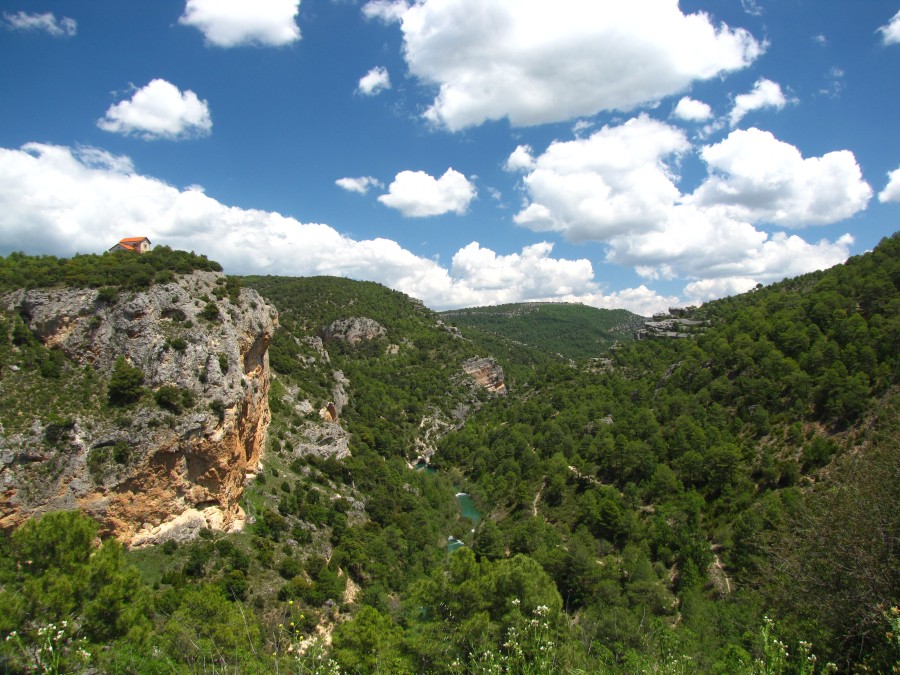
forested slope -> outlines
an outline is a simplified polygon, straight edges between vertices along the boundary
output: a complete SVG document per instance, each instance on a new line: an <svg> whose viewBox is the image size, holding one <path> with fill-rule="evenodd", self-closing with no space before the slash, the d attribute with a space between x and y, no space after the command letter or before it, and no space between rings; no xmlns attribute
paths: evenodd
<svg viewBox="0 0 900 675"><path fill-rule="evenodd" d="M249 484L244 507L255 523L239 535L204 532L195 540L124 553L111 541L92 554L93 525L70 514L47 516L0 541L0 607L2 666L16 673L39 660L48 643L70 671L92 667L109 672L495 672L518 673L586 672L757 673L850 671L890 672L900 657L900 597L897 556L900 449L898 369L900 354L900 237L895 236L845 265L705 305L699 310L712 324L696 338L625 343L605 355L609 362L563 362L499 337L455 327L405 296L375 285L336 279L243 278L279 308L281 327L273 338L270 440L261 473ZM506 397L489 397L459 370L462 361L497 355L511 385ZM364 316L367 336L353 343L327 327ZM459 515L457 492L470 492L482 515L477 525ZM433 472L410 467L428 446ZM338 421L325 422L318 413L338 401ZM450 554L448 534L465 544ZM49 551L34 565L35 550Z"/></svg>
<svg viewBox="0 0 900 675"><path fill-rule="evenodd" d="M446 321L462 327L473 329L485 334L497 336L538 349L550 355L557 355L567 359L583 359L601 356L610 347L618 341L632 341L635 330L642 325L643 318L626 310L614 310L600 309L579 304L561 303L518 303L488 307L479 307L445 311L440 314Z"/></svg>
<svg viewBox="0 0 900 675"><path fill-rule="evenodd" d="M900 237L884 240L876 250L836 268L703 306L702 312L714 325L696 340L638 342L613 351L611 368L601 374L578 368L548 367L531 383L535 394L526 401L512 400L486 410L447 439L436 457L442 466L459 468L476 483L477 493L493 513L476 534L474 551L490 558L523 552L540 562L556 582L567 606L620 661L633 649L647 649L654 639L646 617L688 629L677 631L704 670L723 669L719 660L736 653L735 638L760 619L757 607L781 610L786 633L815 641L820 652L844 668L865 655L885 659L884 610L897 600L897 514L890 509L848 507L828 519L821 513L830 493L862 495L861 481L877 503L897 503L900 442L891 411L896 410L900 322ZM793 540L816 558L784 554ZM818 514L820 532L808 525L809 513ZM805 575L784 574L788 561Z"/></svg>

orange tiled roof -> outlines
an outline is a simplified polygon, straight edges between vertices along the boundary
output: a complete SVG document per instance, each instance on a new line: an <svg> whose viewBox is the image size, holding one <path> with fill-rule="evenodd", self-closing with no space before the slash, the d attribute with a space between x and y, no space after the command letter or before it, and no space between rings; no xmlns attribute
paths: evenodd
<svg viewBox="0 0 900 675"><path fill-rule="evenodd" d="M149 239L146 237L127 237L121 239L119 243L122 244L133 243L131 242L137 243L141 242L145 240L149 242Z"/></svg>

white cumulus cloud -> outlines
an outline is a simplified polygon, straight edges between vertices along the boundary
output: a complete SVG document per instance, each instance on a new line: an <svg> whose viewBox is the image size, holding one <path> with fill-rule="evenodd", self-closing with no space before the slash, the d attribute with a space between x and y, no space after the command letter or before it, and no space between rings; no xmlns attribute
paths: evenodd
<svg viewBox="0 0 900 675"><path fill-rule="evenodd" d="M525 247L521 254L501 256L489 249L483 248L476 242L472 242L454 255L451 269L454 274L469 279L473 285L486 290L502 291L508 289L511 293L521 295L522 288L527 288L526 295L533 297L571 293L575 289L583 289L591 284L593 277L592 264L586 260L572 261L549 258L553 245L545 242Z"/></svg>
<svg viewBox="0 0 900 675"><path fill-rule="evenodd" d="M686 121L699 122L707 120L712 116L712 109L708 104L688 97L682 97L679 101L674 110L673 115L678 118Z"/></svg>
<svg viewBox="0 0 900 675"><path fill-rule="evenodd" d="M382 91L391 88L391 84L388 70L383 67L375 67L370 70L359 81L357 90L360 94L369 96L376 95Z"/></svg>
<svg viewBox="0 0 900 675"><path fill-rule="evenodd" d="M334 182L342 189L360 194L366 194L371 188L382 188L383 184L375 178L370 176L362 177L346 177L338 179Z"/></svg>
<svg viewBox="0 0 900 675"><path fill-rule="evenodd" d="M362 11L365 17L372 19L379 19L388 23L402 20L403 16L409 8L409 3L404 0L372 0L365 4Z"/></svg>
<svg viewBox="0 0 900 675"><path fill-rule="evenodd" d="M388 193L379 197L379 201L387 206L398 210L406 217L422 217L440 215L451 212L459 214L465 213L470 203L475 197L477 192L474 185L462 174L449 167L439 180L422 171L403 171L398 174L388 188Z"/></svg>
<svg viewBox="0 0 900 675"><path fill-rule="evenodd" d="M154 243L201 252L222 263L230 274L335 275L379 282L417 297L434 309L535 300L563 300L630 309L645 314L674 302L642 287L605 294L596 282L590 261L552 258L552 243L541 243L504 256L473 242L456 253L449 269L428 258L419 257L390 239L354 240L326 224L301 222L278 213L226 205L207 195L197 186L180 190L157 179L137 173L130 159L95 148L72 148L32 143L20 149L0 149L0 254L16 250L61 256L104 251L123 236L148 236Z"/></svg>
<svg viewBox="0 0 900 675"><path fill-rule="evenodd" d="M506 171L515 172L525 170L531 170L534 166L534 159L532 155L533 149L528 145L519 145L510 155L506 162L504 167Z"/></svg>
<svg viewBox="0 0 900 675"><path fill-rule="evenodd" d="M684 294L690 304L696 304L725 296L746 292L760 283L764 284L821 269L826 269L843 262L849 257L850 247L854 241L851 235L845 234L834 242L825 240L811 244L796 236L778 233L763 242L740 266L734 266L735 275L700 279L687 284L684 289Z"/></svg>
<svg viewBox="0 0 900 675"><path fill-rule="evenodd" d="M878 197L879 201L883 203L896 201L900 203L900 168L899 168L888 173L888 182L885 188L879 193Z"/></svg>
<svg viewBox="0 0 900 675"><path fill-rule="evenodd" d="M71 37L77 35L77 23L74 19L67 17L57 19L55 15L49 12L40 14L36 13L27 13L22 10L14 14L4 12L3 17L7 28L11 30L44 32L54 37Z"/></svg>
<svg viewBox="0 0 900 675"><path fill-rule="evenodd" d="M689 201L704 207L722 206L731 216L755 222L767 222L789 227L829 224L847 218L864 209L873 194L871 188L862 178L861 170L852 152L846 150L831 152L819 157L804 158L796 147L777 139L770 132L752 129L736 130L720 143L702 148L701 156L711 171L710 177L694 192Z"/></svg>
<svg viewBox="0 0 900 675"><path fill-rule="evenodd" d="M178 23L200 29L209 44L226 48L245 45L281 46L300 40L300 30L296 22L301 0L187 0L183 14Z"/></svg>
<svg viewBox="0 0 900 675"><path fill-rule="evenodd" d="M900 11L898 11L886 25L879 28L878 30L882 35L883 44L887 45L900 44Z"/></svg>
<svg viewBox="0 0 900 675"><path fill-rule="evenodd" d="M756 129L734 131L719 144L703 148L699 156L707 165L709 175L693 194L682 194L675 171L679 156L691 149L683 131L643 114L620 125L606 127L584 139L552 143L543 154L536 155L523 180L528 201L515 218L517 223L536 231L556 231L569 240L604 242L607 246L606 262L632 267L647 280L684 278L691 281L693 298L718 289L745 287L831 266L847 258L852 240L809 242L798 236L772 235L758 228L757 223L774 223L785 226L828 224L847 218L865 208L872 194L851 152L841 151L805 159L796 148Z"/></svg>
<svg viewBox="0 0 900 675"><path fill-rule="evenodd" d="M752 224L731 219L719 213L686 207L673 209L672 217L659 230L633 235L622 235L609 242L607 261L621 265L638 267L646 278L669 275L701 281L708 287L729 283L740 283L751 286L830 267L847 259L853 239L846 234L833 243L826 240L810 243L798 236L779 233L772 235L756 229Z"/></svg>
<svg viewBox="0 0 900 675"><path fill-rule="evenodd" d="M641 3L527 0L422 0L410 5L403 2L369 2L364 9L365 15L399 22L404 36L404 55L411 73L427 84L439 87L425 118L452 131L507 117L515 127L587 117L603 110L629 110L687 89L693 81L709 79L747 66L761 54L763 47L747 30L714 24L705 13L683 14L674 0L645 0Z"/></svg>
<svg viewBox="0 0 900 675"><path fill-rule="evenodd" d="M138 136L148 140L168 139L172 140L209 135L213 126L207 102L199 99L193 91L188 90L181 92L174 84L162 79L154 79L144 87L136 90L131 98L112 105L97 123L98 127L109 132Z"/></svg>
<svg viewBox="0 0 900 675"><path fill-rule="evenodd" d="M756 82L751 92L737 96L733 107L729 115L729 121L732 127L737 125L749 112L765 108L774 108L778 110L782 109L789 101L781 89L779 84L763 77Z"/></svg>
<svg viewBox="0 0 900 675"><path fill-rule="evenodd" d="M603 241L623 232L644 231L654 227L663 219L680 194L673 181L672 171L666 160L688 150L690 146L682 131L642 114L619 126L606 126L585 139L554 143L535 160L524 180L530 201L515 217L516 223L537 231L556 231L575 241Z"/></svg>

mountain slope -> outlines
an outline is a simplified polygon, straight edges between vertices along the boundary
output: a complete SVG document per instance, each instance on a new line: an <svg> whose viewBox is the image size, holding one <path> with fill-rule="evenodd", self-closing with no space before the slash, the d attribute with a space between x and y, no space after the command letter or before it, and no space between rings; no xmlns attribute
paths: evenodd
<svg viewBox="0 0 900 675"><path fill-rule="evenodd" d="M707 329L685 339L626 342L597 364L543 357L502 337L457 329L412 300L378 285L331 279L244 279L277 305L284 319L272 339L271 425L265 455L242 497L249 525L242 533L200 532L198 538L122 553L108 542L91 554L92 526L62 513L31 522L0 542L0 607L0 665L25 671L24 657L42 643L38 627L64 618L76 627L95 670L118 672L414 672L647 672L770 673L808 672L812 653L846 671L888 672L898 659L897 631L898 559L897 471L900 350L900 236L843 265L698 308ZM465 364L495 352L487 343L504 351L498 365L515 372L506 395L491 395L466 373ZM58 367L47 353L21 353L33 371ZM61 652L67 670L77 671L75 646ZM422 456L432 459L428 471L412 466ZM10 325L10 341L28 337ZM139 564L144 584L125 562ZM479 513L461 512L463 498Z"/></svg>
<svg viewBox="0 0 900 675"><path fill-rule="evenodd" d="M518 303L497 306L469 308L442 312L440 316L450 323L492 335L504 337L550 354L556 354L568 359L581 359L601 356L614 343L633 339L634 331L642 324L643 318L625 310L613 310L599 309L580 304L560 303Z"/></svg>
<svg viewBox="0 0 900 675"><path fill-rule="evenodd" d="M847 670L862 653L877 664L890 657L892 647L881 638L887 626L883 611L900 593L896 542L900 529L897 513L863 508L823 510L830 494L848 484L849 469L835 470L857 455L882 457L864 473L871 492L895 495L897 428L881 411L897 410L900 363L900 237L894 235L871 252L832 269L705 305L698 312L713 324L697 338L632 343L612 352L609 367L600 372L550 365L535 376L529 398L482 411L441 443L434 463L446 471L460 471L473 482L472 492L491 515L475 534L474 551L490 558L518 553L534 557L553 578L569 608L597 631L584 637L601 641L622 660L635 648L634 633L647 615L665 623L681 612L689 632L708 641L694 653L700 671L741 670L722 661L732 639L706 622L744 622L754 602L768 601L792 639L815 639L819 650ZM803 584L769 582L760 569L775 569L797 541L835 564L790 562L804 573ZM829 533L817 533L803 513L808 499L818 529L832 516ZM835 615L822 600L831 594L852 610ZM615 621L626 630L611 625L610 605L619 608ZM859 555L848 558L849 541Z"/></svg>

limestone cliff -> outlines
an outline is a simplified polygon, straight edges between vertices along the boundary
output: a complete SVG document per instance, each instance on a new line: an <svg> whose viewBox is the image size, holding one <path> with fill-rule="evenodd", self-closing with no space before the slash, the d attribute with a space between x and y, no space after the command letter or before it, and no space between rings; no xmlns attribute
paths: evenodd
<svg viewBox="0 0 900 675"><path fill-rule="evenodd" d="M474 358L466 360L462 365L463 369L476 383L479 386L491 393L497 395L505 395L507 391L505 383L503 369L492 356L484 358Z"/></svg>
<svg viewBox="0 0 900 675"><path fill-rule="evenodd" d="M17 291L0 298L0 306L18 313L43 344L61 349L71 361L108 379L119 356L142 372L146 392L138 402L123 408L101 409L69 419L59 434L47 434L51 420L34 418L30 431L0 437L0 528L13 528L30 516L50 510L80 508L99 520L106 531L133 545L179 535L172 527L181 523L188 532L204 526L220 529L238 529L244 520L239 502L247 473L256 470L270 418L268 403L269 371L267 350L277 318L275 310L253 290L244 289L232 301L222 292L224 277L218 272L195 272L142 292L124 293L112 299L95 290L70 288ZM161 407L152 395L163 387L180 394L185 405ZM21 402L22 413L28 415L28 401Z"/></svg>
<svg viewBox="0 0 900 675"><path fill-rule="evenodd" d="M334 340L342 340L352 345L365 341L373 340L386 334L386 329L376 321L365 317L353 317L346 319L336 320L322 330L323 339L327 342Z"/></svg>

